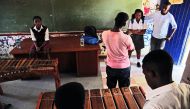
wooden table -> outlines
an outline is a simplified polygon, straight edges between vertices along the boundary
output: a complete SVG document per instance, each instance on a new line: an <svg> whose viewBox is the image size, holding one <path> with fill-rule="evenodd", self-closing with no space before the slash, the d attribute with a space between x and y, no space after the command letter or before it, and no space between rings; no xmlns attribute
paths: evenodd
<svg viewBox="0 0 190 109"><path fill-rule="evenodd" d="M144 97L143 93L138 86L134 86L129 88L128 87L120 88L122 89L117 88L109 89L100 89L86 90L85 93L85 100L84 109L142 109L144 105L145 101L145 97ZM40 94L38 100L36 107L36 109L52 109L56 109L53 103L55 92L46 92ZM52 106L54 107L55 108L52 108Z"/></svg>
<svg viewBox="0 0 190 109"><path fill-rule="evenodd" d="M51 37L50 40L50 45L51 49L50 56L52 58L58 58L59 64L59 71L62 72L73 72L77 73L78 76L95 76L98 74L99 64L98 52L100 49L99 45L86 45L83 47L80 46L80 37L74 36L69 36L67 37ZM15 58L23 58L29 57L29 54L30 48L32 44L33 43L31 39L26 39L21 42L21 49L15 48L9 53L13 55L14 55Z"/></svg>

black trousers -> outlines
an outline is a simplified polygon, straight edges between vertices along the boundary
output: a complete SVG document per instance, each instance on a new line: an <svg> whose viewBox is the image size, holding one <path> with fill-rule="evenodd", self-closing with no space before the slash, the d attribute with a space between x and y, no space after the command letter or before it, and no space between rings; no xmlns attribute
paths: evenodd
<svg viewBox="0 0 190 109"><path fill-rule="evenodd" d="M159 49L164 49L166 41L163 37L163 39L158 39L152 36L151 39L151 51Z"/></svg>
<svg viewBox="0 0 190 109"><path fill-rule="evenodd" d="M118 80L119 86L120 87L128 87L130 84L130 70L131 68L129 67L121 69L118 69L112 68L108 66L106 66L107 80L107 84L108 88L115 88Z"/></svg>

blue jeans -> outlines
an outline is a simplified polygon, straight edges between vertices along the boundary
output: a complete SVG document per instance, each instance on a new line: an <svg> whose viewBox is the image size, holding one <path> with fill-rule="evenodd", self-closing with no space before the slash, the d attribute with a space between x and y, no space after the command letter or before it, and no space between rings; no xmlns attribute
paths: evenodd
<svg viewBox="0 0 190 109"><path fill-rule="evenodd" d="M128 87L130 84L130 70L131 68L129 67L121 69L118 69L112 68L108 66L106 66L107 80L107 84L108 88L115 88L118 80L119 86L120 87Z"/></svg>

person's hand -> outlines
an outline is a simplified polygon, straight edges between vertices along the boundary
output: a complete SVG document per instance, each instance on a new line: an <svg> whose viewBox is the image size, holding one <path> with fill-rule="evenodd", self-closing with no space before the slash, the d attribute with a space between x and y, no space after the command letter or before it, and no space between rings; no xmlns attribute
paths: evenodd
<svg viewBox="0 0 190 109"><path fill-rule="evenodd" d="M36 47L36 50L37 52L40 51L40 47Z"/></svg>
<svg viewBox="0 0 190 109"><path fill-rule="evenodd" d="M170 41L171 38L167 36L165 39L166 41Z"/></svg>
<svg viewBox="0 0 190 109"><path fill-rule="evenodd" d="M131 31L127 31L126 33L127 35L131 35L133 33Z"/></svg>

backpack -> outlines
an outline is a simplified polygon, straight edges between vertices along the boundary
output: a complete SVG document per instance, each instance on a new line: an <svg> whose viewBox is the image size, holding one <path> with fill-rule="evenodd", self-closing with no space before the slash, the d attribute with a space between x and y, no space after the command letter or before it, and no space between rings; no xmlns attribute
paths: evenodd
<svg viewBox="0 0 190 109"><path fill-rule="evenodd" d="M84 41L84 43L87 44L95 45L99 43L99 39L95 37L87 35L85 35L84 37L83 35Z"/></svg>

